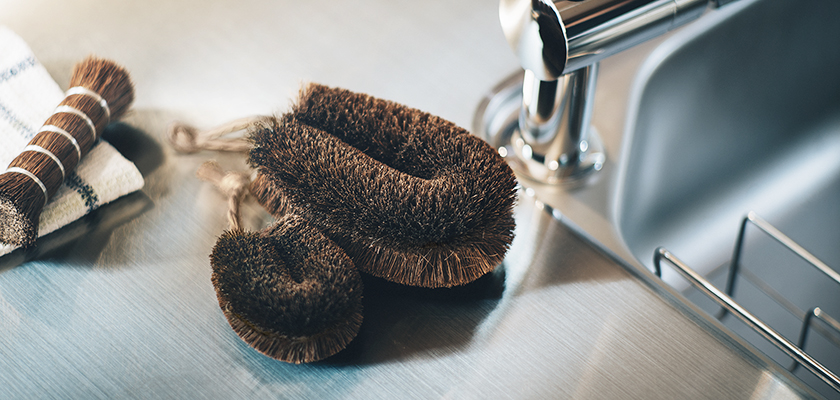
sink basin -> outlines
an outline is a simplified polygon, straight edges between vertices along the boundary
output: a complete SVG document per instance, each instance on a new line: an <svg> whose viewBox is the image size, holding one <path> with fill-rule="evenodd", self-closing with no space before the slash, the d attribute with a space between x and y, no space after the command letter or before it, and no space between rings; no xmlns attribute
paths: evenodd
<svg viewBox="0 0 840 400"><path fill-rule="evenodd" d="M830 267L840 268L840 73L840 23L840 2L781 0L750 1L676 35L652 53L640 70L632 93L622 152L616 174L613 220L621 242L637 262L652 270L654 251L662 245L723 290L742 219L752 210ZM800 332L804 311L817 306L833 317L840 317L840 283L831 280L759 230L747 226L740 267L759 280L738 280L734 299L795 343ZM821 331L804 349L836 373L840 372L840 351L836 345L840 332ZM724 318L721 322L784 366L792 361L734 318ZM689 286L666 267L662 279L681 291ZM711 313L717 307L687 288L683 294ZM803 373L802 380L814 380ZM830 389L823 394L838 395Z"/></svg>
<svg viewBox="0 0 840 400"><path fill-rule="evenodd" d="M840 49L834 42L840 37L840 2L822 2L811 7L800 1L758 1L683 43L671 42L675 49L660 48L662 58L652 57L638 84L643 86L634 100L627 145L618 203L619 228L633 255L649 264L655 248L664 245L695 266L716 267L730 258L740 219L752 209L829 263L840 264L838 197L840 193Z"/></svg>
<svg viewBox="0 0 840 400"><path fill-rule="evenodd" d="M840 398L840 346L840 275L815 268L827 264L826 270L840 268L840 73L840 1L742 0L708 12L697 21L653 41L601 61L591 123L601 136L607 159L602 170L582 184L548 185L521 180L539 199L554 210L566 224L641 279L712 332L745 345L746 356L764 359L774 375L787 376L828 398ZM733 281L731 296L738 304L794 345L798 345L829 372L821 378L801 366L792 367L792 359L751 327L718 306L674 269L674 263L663 262L661 278L655 275L654 255L664 248L722 292ZM523 77L514 75L494 88L478 107L473 129L501 151L518 125ZM794 245L784 245L759 228L765 223L743 223L748 215L751 221L765 221ZM821 317L811 319L806 342L798 344L807 313L818 306ZM729 271L738 271L730 281Z"/></svg>

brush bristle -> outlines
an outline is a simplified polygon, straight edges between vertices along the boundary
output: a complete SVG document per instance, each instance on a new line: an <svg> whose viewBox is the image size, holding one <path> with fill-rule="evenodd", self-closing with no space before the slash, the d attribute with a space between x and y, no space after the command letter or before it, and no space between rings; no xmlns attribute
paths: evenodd
<svg viewBox="0 0 840 400"><path fill-rule="evenodd" d="M74 67L69 86L81 86L96 92L105 99L110 109L111 121L119 118L127 111L134 99L134 87L127 70L110 60L93 56L89 56Z"/></svg>
<svg viewBox="0 0 840 400"><path fill-rule="evenodd" d="M265 175L259 172L252 181L249 187L249 191L258 201L265 210L276 217L283 216L289 214L294 214L297 212L292 204L288 200L287 196L281 193L281 189L271 183L271 180Z"/></svg>
<svg viewBox="0 0 840 400"><path fill-rule="evenodd" d="M502 260L513 238L514 221L512 215L516 182L512 171L494 149L477 137L447 121L424 112L370 96L312 84L301 92L301 97L291 113L276 119L270 118L255 126L251 135L255 144L248 161L266 177L258 179L252 191L270 211L292 208L346 251L360 270L402 284L426 287L449 287L468 283L494 269Z"/></svg>
<svg viewBox="0 0 840 400"><path fill-rule="evenodd" d="M212 278L220 306L234 331L247 343L267 356L290 363L307 363L323 359L340 351L356 336L362 321L362 281L351 260L332 242L297 216L287 216L280 219L270 228L260 233L226 231L219 239L211 254Z"/></svg>
<svg viewBox="0 0 840 400"><path fill-rule="evenodd" d="M0 176L0 242L25 247L32 245L37 238L39 216L43 207L44 195L41 189L27 176L14 173L5 173Z"/></svg>
<svg viewBox="0 0 840 400"><path fill-rule="evenodd" d="M46 197L53 196L61 185L65 171L73 171L80 161L80 157L89 152L109 121L105 109L95 99L85 95L71 94L64 98L60 105L73 107L88 117L93 126L89 126L86 120L77 115L64 112L56 112L47 118L44 125L53 125L64 130L74 138L77 148L65 138L54 132L41 131L28 143L49 150L57 161L40 152L25 151L12 160L8 167L22 168L38 178L44 189L33 178L17 173L7 172L0 175L0 242L21 246L30 246L37 240L39 219ZM105 100L110 110L110 120L115 120L127 111L134 97L134 89L126 70L111 61L91 56L75 65L70 83L71 87L80 86L95 92Z"/></svg>

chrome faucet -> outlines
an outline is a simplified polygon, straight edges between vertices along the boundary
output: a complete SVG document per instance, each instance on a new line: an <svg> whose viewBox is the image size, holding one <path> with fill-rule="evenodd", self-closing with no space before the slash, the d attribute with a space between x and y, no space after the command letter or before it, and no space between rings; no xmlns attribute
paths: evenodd
<svg viewBox="0 0 840 400"><path fill-rule="evenodd" d="M599 60L646 41L697 18L705 12L709 5L718 7L733 0L587 0L569 1L533 0L501 0L499 7L500 22L506 38L524 69L521 92L522 100L513 126L506 134L496 137L497 131L488 136L486 126L483 133L520 175L538 182L552 184L578 181L604 166L605 156L597 134L590 126L593 99Z"/></svg>

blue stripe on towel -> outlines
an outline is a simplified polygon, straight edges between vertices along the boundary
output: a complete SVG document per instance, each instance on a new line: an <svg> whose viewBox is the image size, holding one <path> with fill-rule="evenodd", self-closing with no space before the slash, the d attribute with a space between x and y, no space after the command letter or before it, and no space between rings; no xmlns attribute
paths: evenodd
<svg viewBox="0 0 840 400"><path fill-rule="evenodd" d="M29 138L33 137L38 132L36 132L18 119L8 106L0 103L0 118L8 122L13 128L22 133L24 137ZM35 66L37 63L36 59L32 56L30 56L17 63L17 64L7 69L0 72L0 84L13 79L21 73Z"/></svg>
<svg viewBox="0 0 840 400"><path fill-rule="evenodd" d="M13 78L18 74L36 65L37 61L33 56L30 56L8 69L4 71L0 71L0 84Z"/></svg>
<svg viewBox="0 0 840 400"><path fill-rule="evenodd" d="M7 106L0 102L0 119L4 120L9 123L9 124L26 138L30 138L34 136L37 132L18 119Z"/></svg>
<svg viewBox="0 0 840 400"><path fill-rule="evenodd" d="M82 180L75 172L71 172L66 178L65 183L72 189L79 193L84 201L89 213L93 211L98 207L98 197L91 186Z"/></svg>

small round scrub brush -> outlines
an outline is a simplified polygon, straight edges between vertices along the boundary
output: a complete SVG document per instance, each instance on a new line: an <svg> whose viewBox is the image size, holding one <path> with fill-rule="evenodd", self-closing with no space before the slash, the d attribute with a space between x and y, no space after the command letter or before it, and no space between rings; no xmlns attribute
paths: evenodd
<svg viewBox="0 0 840 400"><path fill-rule="evenodd" d="M422 111L367 95L310 83L303 91L290 113L278 118L266 118L252 128L251 137L255 144L249 155L249 162L262 176L256 179L251 191L271 213L282 214L291 209L343 248L361 271L401 284L425 287L450 287L470 282L492 270L501 262L512 241L514 225L513 212L516 181L511 169L490 145L450 122Z"/></svg>
<svg viewBox="0 0 840 400"><path fill-rule="evenodd" d="M223 173L217 163L204 163L198 176L214 183L229 197L229 220L233 228L221 235L211 253L212 279L220 306L231 327L243 341L267 356L290 363L308 363L326 358L343 349L357 334L362 322L362 297L363 285L358 271L344 251L318 231L296 215L282 216L270 227L260 232L247 232L239 229L239 203L248 186L247 179L236 173Z"/></svg>
<svg viewBox="0 0 840 400"><path fill-rule="evenodd" d="M90 56L74 67L66 96L34 137L0 177L0 242L23 246L28 246L34 243L37 237L40 214L44 206L59 188L64 179L90 150L110 122L119 118L126 112L134 98L133 85L126 70L111 61Z"/></svg>

